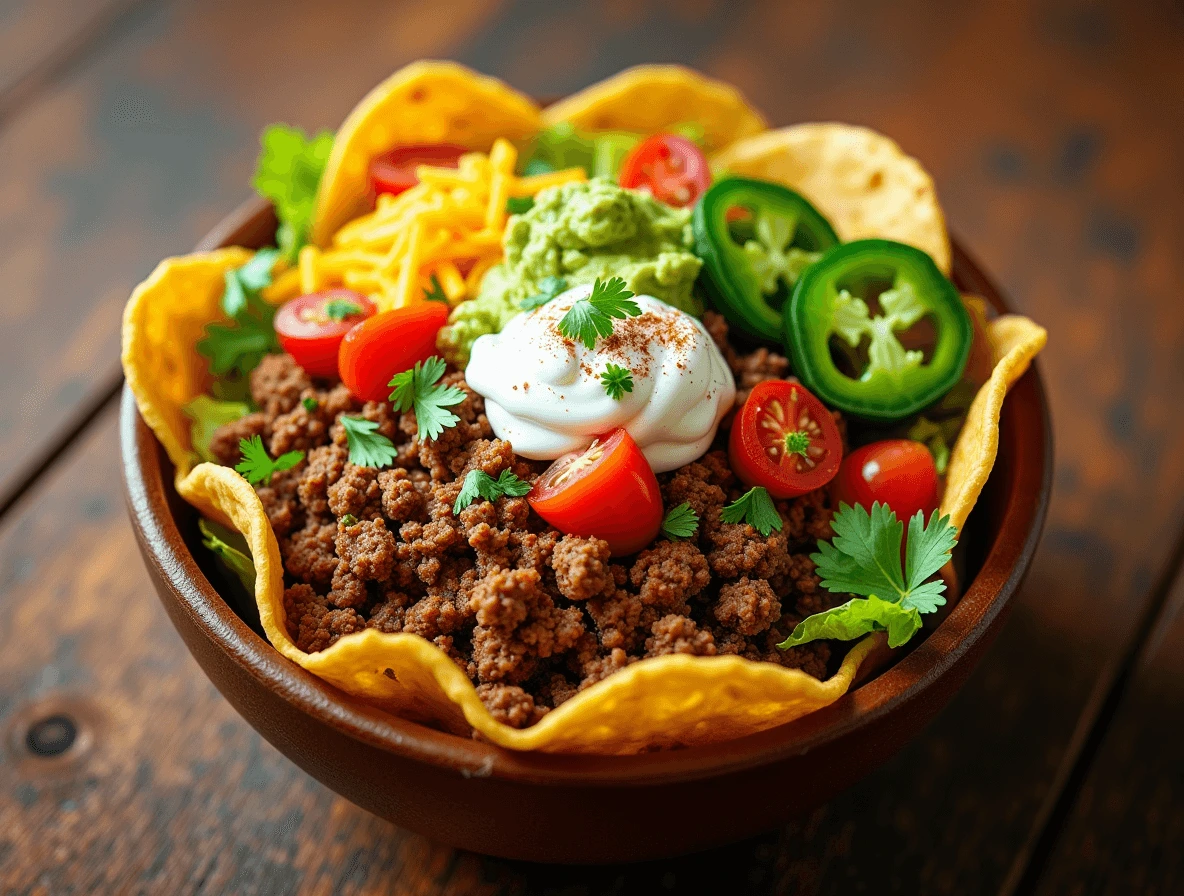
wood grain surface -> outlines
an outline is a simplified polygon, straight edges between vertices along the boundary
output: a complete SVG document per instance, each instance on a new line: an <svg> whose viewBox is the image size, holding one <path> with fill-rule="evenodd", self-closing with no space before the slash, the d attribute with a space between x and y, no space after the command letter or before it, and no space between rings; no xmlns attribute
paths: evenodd
<svg viewBox="0 0 1184 896"><path fill-rule="evenodd" d="M0 892L361 893L674 893L697 884L722 892L1094 893L1173 892L1181 888L1178 716L1181 705L1179 591L1159 616L1184 516L1184 423L1177 411L1184 388L1184 171L1184 12L1169 0L1116 4L1047 0L1030 4L621 2L485 3L380 5L293 0L281 11L265 3L146 3L114 19L0 123L0 378L0 494L24 494L0 524ZM932 169L952 225L1019 306L1053 331L1042 365L1054 413L1059 471L1045 539L1007 629L963 692L923 736L863 784L791 826L740 845L674 862L609 869L548 869L454 853L377 821L320 787L259 739L206 682L155 604L120 505L113 406L84 426L116 384L117 320L128 290L162 255L180 251L247 193L256 131L269 120L330 127L381 75L424 54L455 57L539 94L563 93L634 62L680 60L735 82L778 123L831 117L885 130ZM28 755L23 731L58 707L82 725L76 754L53 760ZM28 55L10 70L29 71L70 41L57 18L17 42ZM31 474L61 444L66 454L39 479Z"/></svg>

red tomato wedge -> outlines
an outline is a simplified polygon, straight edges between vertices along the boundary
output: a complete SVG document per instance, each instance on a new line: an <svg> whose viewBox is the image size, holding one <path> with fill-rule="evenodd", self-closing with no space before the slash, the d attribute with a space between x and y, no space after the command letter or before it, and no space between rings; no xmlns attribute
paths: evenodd
<svg viewBox="0 0 1184 896"><path fill-rule="evenodd" d="M369 168L370 183L375 194L385 193L396 195L418 184L416 168L421 165L454 168L458 166L460 156L471 150L455 144L415 144L397 147L372 159Z"/></svg>
<svg viewBox="0 0 1184 896"><path fill-rule="evenodd" d="M757 384L734 419L729 440L729 457L733 470L746 485L764 487L774 498L792 498L825 486L837 474L842 458L841 436L831 414L820 401L799 383L780 380L771 380Z"/></svg>
<svg viewBox="0 0 1184 896"><path fill-rule="evenodd" d="M536 481L527 497L532 508L546 521L564 533L602 539L608 542L612 554L618 556L633 554L651 542L659 531L663 517L663 506L656 476L640 449L625 429L619 428L598 439L584 451L572 452L556 460Z"/></svg>
<svg viewBox="0 0 1184 896"><path fill-rule="evenodd" d="M342 381L356 397L363 400L383 401L388 399L391 390L389 383L393 376L436 354L436 335L448 319L449 307L442 302L426 301L414 305L379 313L350 330L341 342L338 358L338 368Z"/></svg>
<svg viewBox="0 0 1184 896"><path fill-rule="evenodd" d="M853 451L844 459L833 487L835 501L870 509L876 501L888 505L900 520L907 522L919 510L927 517L939 504L939 479L933 457L923 443L905 439L894 439L871 443Z"/></svg>
<svg viewBox="0 0 1184 896"><path fill-rule="evenodd" d="M311 377L332 378L338 375L338 351L343 338L350 330L375 313L376 307L365 295L344 289L334 289L297 297L284 304L276 313L274 325L281 346Z"/></svg>
<svg viewBox="0 0 1184 896"><path fill-rule="evenodd" d="M711 183L710 169L702 151L691 141L677 135L659 134L650 137L638 144L624 159L619 176L619 186L635 189L646 189L659 201L679 208L692 206Z"/></svg>

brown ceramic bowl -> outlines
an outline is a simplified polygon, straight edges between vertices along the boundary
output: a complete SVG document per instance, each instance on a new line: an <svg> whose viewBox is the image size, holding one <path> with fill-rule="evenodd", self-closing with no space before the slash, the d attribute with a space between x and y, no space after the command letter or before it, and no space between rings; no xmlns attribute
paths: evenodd
<svg viewBox="0 0 1184 896"><path fill-rule="evenodd" d="M351 698L282 657L229 607L202 570L209 565L197 534L195 512L175 495L172 466L125 388L120 426L127 497L139 544L164 607L199 664L227 699L267 740L319 781L371 812L444 843L503 857L555 862L609 862L648 859L706 848L758 833L822 802L884 762L937 713L960 687L1003 622L1006 609L1027 568L1039 536L1050 490L1052 462L1050 419L1036 369L1020 379L1005 403L998 463L967 528L967 588L941 625L886 671L862 684L831 706L795 722L748 737L709 746L623 757L517 753L401 720ZM254 201L230 217L202 242L201 249L234 244L257 247L271 242L276 222L269 207ZM1001 311L1006 307L994 286L960 248L954 248L954 279L963 290L985 296Z"/></svg>

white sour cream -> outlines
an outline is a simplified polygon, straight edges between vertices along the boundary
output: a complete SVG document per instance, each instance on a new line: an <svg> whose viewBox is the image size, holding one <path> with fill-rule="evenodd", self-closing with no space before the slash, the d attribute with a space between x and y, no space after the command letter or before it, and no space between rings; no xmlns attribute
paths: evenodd
<svg viewBox="0 0 1184 896"><path fill-rule="evenodd" d="M590 295L591 285L571 289L538 309L514 317L499 334L483 335L475 341L465 376L469 386L484 397L487 417L497 437L510 442L517 454L533 459L553 459L588 446L594 438L622 425L640 447L655 472L671 471L704 455L715 435L720 420L734 404L735 382L726 361L701 323L687 314L650 296L636 296L642 315L613 321L613 334L599 340L592 350L559 334L558 323L575 302ZM618 401L609 396L600 377L609 363L630 369L634 387Z"/></svg>

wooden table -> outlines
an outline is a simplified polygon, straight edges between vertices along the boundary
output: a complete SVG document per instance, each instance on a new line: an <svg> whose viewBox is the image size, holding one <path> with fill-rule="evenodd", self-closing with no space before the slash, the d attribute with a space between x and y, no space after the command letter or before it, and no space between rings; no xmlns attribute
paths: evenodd
<svg viewBox="0 0 1184 896"><path fill-rule="evenodd" d="M1184 10L1171 0L1125 3L940 4L652 2L448 3L283 3L105 0L4 0L0 5L0 558L0 893L654 893L705 887L716 893L1184 893L1184 775L1179 720L1184 709L1184 415ZM870 125L893 135L935 173L952 225L1021 308L1052 330L1042 364L1058 435L1056 489L1043 543L1007 628L960 696L919 739L858 787L783 829L724 850L653 865L591 869L535 867L455 852L378 821L309 779L249 729L209 684L183 648L152 593L121 504L115 407L119 311L131 288L163 255L182 252L247 194L258 129L271 120L334 127L364 90L395 68L418 56L455 57L537 94L561 94L637 61L684 61L736 83L778 124L826 117ZM47 754L75 727L74 745L57 757L31 753L27 729Z"/></svg>

